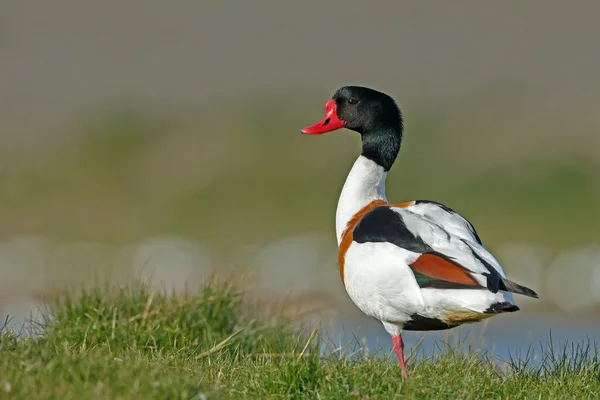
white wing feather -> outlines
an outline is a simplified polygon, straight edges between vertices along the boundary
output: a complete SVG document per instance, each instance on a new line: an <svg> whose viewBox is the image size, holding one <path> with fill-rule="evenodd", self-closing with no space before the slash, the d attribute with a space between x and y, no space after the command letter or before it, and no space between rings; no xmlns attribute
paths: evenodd
<svg viewBox="0 0 600 400"><path fill-rule="evenodd" d="M418 203L405 208L391 208L401 216L407 227L414 235L419 237L435 251L450 257L463 267L468 269L476 274L490 274L489 266L499 273L501 277L506 278L506 274L497 260L481 243L472 225L460 215L436 203ZM488 265L487 267L480 259L484 260Z"/></svg>

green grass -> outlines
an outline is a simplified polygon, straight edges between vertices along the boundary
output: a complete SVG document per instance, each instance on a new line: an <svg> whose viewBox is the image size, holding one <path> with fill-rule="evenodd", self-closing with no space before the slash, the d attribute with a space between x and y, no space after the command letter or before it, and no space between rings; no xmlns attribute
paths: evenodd
<svg viewBox="0 0 600 400"><path fill-rule="evenodd" d="M600 394L600 368L597 349L592 346L566 346L559 353L552 347L545 348L542 364L532 364L528 354L502 366L482 354L452 349L441 344L434 355L409 362L410 379L402 380L394 360L381 354L367 355L359 348L328 352L318 346L322 342L311 329L297 330L283 316L284 305L278 310L249 300L233 286L212 281L198 295L151 292L145 285L133 284L119 289L95 288L69 294L51 302L46 313L43 332L40 325L31 325L39 334L28 337L7 333L0 336L0 398L21 399L103 399L128 398L148 399L255 398L385 399L404 398L598 398Z"/></svg>

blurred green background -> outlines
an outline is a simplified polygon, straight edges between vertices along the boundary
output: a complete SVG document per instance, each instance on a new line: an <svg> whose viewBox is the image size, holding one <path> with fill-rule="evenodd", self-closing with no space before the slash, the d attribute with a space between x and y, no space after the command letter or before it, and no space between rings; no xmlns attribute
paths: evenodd
<svg viewBox="0 0 600 400"><path fill-rule="evenodd" d="M1 235L7 237L19 233L47 235L62 239L84 239L121 243L167 232L196 238L226 250L232 246L265 242L286 234L305 230L331 231L334 244L333 224L337 199L348 170L361 149L358 135L347 130L316 138L301 136L297 129L319 119L331 89L327 86L303 105L283 97L270 100L271 105L223 105L227 111L189 116L162 116L128 107L118 108L67 127L66 134L38 138L40 142L23 144L5 137L0 195ZM470 104L444 114L422 108L405 111L406 133L403 149L389 177L388 196L391 200L434 199L455 208L470 218L491 248L509 241L524 241L562 249L582 244L597 243L600 239L598 204L600 200L600 163L597 156L600 139L584 111L580 116L557 111L545 113L532 111L534 104L521 111L505 106L486 107Z"/></svg>

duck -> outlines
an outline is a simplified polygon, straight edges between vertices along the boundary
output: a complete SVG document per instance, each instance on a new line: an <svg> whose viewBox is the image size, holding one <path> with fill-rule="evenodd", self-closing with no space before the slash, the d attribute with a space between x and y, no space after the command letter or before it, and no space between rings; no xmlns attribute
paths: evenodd
<svg viewBox="0 0 600 400"><path fill-rule="evenodd" d="M513 293L538 299L536 292L529 288L509 280L501 265L485 247L471 222L449 207L435 201L417 200L389 204L385 191L386 178L396 159L401 147L404 131L402 112L393 98L386 94L370 88L358 86L343 86L325 103L325 117L316 124L301 129L301 133L307 135L319 135L344 128L361 134L362 151L354 163L345 181L338 201L335 220L340 278L348 296L363 313L381 322L390 335L403 378L408 378L408 373L404 355L403 331L430 331L451 329L466 323L473 323L505 313L510 313L520 310L513 298Z"/></svg>

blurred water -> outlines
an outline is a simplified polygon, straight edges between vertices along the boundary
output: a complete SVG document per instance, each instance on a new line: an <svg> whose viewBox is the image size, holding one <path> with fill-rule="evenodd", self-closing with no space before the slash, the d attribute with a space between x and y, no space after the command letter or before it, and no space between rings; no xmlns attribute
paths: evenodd
<svg viewBox="0 0 600 400"><path fill-rule="evenodd" d="M549 313L541 311L523 310L514 314L497 316L484 323L468 324L446 331L424 332L403 332L403 337L407 356L415 349L414 356L418 358L428 357L447 346L454 349L481 351L502 363L508 361L512 358L525 359L530 358L533 366L543 361L542 355L551 343L558 356L566 346L580 345L584 347L591 344L591 356L595 356L594 346L600 346L600 319L586 315L568 315L560 313ZM340 349L346 353L351 353L358 343L370 353L388 355L391 351L391 338L379 322L362 318L358 318L354 315L346 320L338 319L324 329L326 349Z"/></svg>

